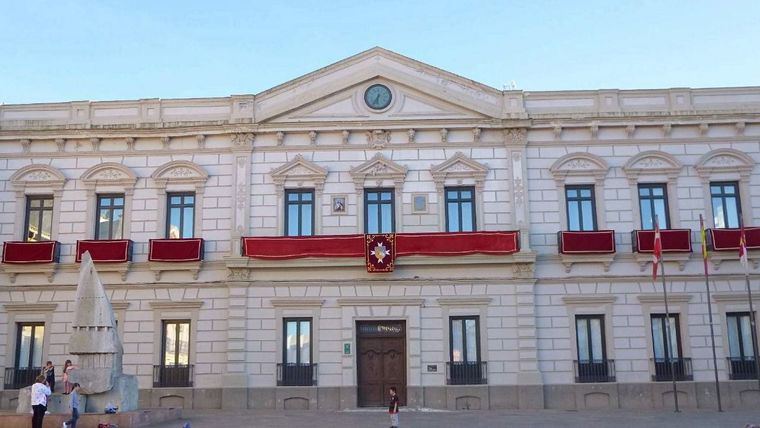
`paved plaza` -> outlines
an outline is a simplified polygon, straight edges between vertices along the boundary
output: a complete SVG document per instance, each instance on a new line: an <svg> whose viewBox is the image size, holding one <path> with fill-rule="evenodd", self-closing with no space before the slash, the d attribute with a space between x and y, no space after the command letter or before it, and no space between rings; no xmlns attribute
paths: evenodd
<svg viewBox="0 0 760 428"><path fill-rule="evenodd" d="M670 428L689 427L744 427L748 423L760 424L760 410L716 412L687 410L677 414L670 411L548 411L479 411L475 412L447 411L416 411L408 410L401 413L401 427L420 428L444 428L453 427L479 428L502 427L553 427L572 428L637 427L666 427ZM158 428L181 428L185 422L189 422L192 428L252 427L261 428L285 427L324 428L353 427L389 427L388 415L380 410L324 412L310 411L232 410L186 410L182 420L157 425Z"/></svg>

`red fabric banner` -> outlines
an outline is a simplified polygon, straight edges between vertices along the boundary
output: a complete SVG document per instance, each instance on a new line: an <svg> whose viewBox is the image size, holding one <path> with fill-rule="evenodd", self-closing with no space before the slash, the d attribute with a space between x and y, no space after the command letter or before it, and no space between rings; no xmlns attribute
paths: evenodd
<svg viewBox="0 0 760 428"><path fill-rule="evenodd" d="M46 263L58 262L58 255L59 243L54 241L28 242L16 241L6 241L3 246L3 255L2 262L8 264L23 264Z"/></svg>
<svg viewBox="0 0 760 428"><path fill-rule="evenodd" d="M243 251L244 255L252 258L278 260L312 257L361 257L364 253L364 235L327 235L323 236L277 237L242 237Z"/></svg>
<svg viewBox="0 0 760 428"><path fill-rule="evenodd" d="M709 229L709 232L712 243L713 250L718 251L738 251L740 241L741 229ZM760 227L744 227L747 249L756 249L760 248Z"/></svg>
<svg viewBox="0 0 760 428"><path fill-rule="evenodd" d="M393 234L366 234L365 239L366 246L365 257L367 271L371 273L391 272L394 270L396 251L395 245L397 235Z"/></svg>
<svg viewBox="0 0 760 428"><path fill-rule="evenodd" d="M691 233L691 229L661 229L660 233L663 253L684 252L692 252ZM654 241L654 230L636 230L634 233L634 251L640 253L652 253Z"/></svg>
<svg viewBox="0 0 760 428"><path fill-rule="evenodd" d="M93 262L126 262L131 260L131 240L78 240L76 250L76 262L80 264L83 253L88 250L92 258Z"/></svg>
<svg viewBox="0 0 760 428"><path fill-rule="evenodd" d="M418 233L396 234L397 256L419 255L432 256L451 256L477 254L508 255L519 251L519 231L507 231L505 232L472 232L450 233Z"/></svg>
<svg viewBox="0 0 760 428"><path fill-rule="evenodd" d="M187 239L151 239L149 242L149 261L172 262L177 262L198 261L202 260L203 254L203 238L189 238Z"/></svg>
<svg viewBox="0 0 760 428"><path fill-rule="evenodd" d="M562 254L600 254L615 253L615 242L613 230L603 230L601 231L561 231L559 234L559 252Z"/></svg>

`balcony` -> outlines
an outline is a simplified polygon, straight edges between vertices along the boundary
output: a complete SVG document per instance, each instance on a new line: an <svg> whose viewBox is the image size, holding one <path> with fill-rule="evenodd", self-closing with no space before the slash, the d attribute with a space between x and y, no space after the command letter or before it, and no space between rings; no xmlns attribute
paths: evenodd
<svg viewBox="0 0 760 428"><path fill-rule="evenodd" d="M734 380L738 380L757 379L757 369L754 357L728 357L729 379Z"/></svg>
<svg viewBox="0 0 760 428"><path fill-rule="evenodd" d="M156 281L159 281L163 272L168 271L183 271L193 273L193 278L197 280L200 273L203 258L204 242L202 238L187 238L185 239L153 239L149 240L149 254L150 270L154 272Z"/></svg>
<svg viewBox="0 0 760 428"><path fill-rule="evenodd" d="M667 262L678 262L679 270L683 270L690 257L693 250L692 246L690 229L660 229L663 260ZM631 232L632 249L634 253L634 257L640 268L642 273L652 261L652 254L654 250L654 230L635 230Z"/></svg>
<svg viewBox="0 0 760 428"><path fill-rule="evenodd" d="M487 384L487 362L482 361L480 362L446 362L446 383L449 385L483 385Z"/></svg>
<svg viewBox="0 0 760 428"><path fill-rule="evenodd" d="M708 229L710 239L712 248L715 251L738 251L741 232L741 229ZM748 249L760 249L760 227L745 227L745 231L746 245Z"/></svg>
<svg viewBox="0 0 760 428"><path fill-rule="evenodd" d="M613 230L603 230L599 231L557 231L558 250L561 260L568 274L571 270L573 264L580 263L601 263L604 268L604 272L608 271L613 260L616 249L615 242L615 234Z"/></svg>
<svg viewBox="0 0 760 428"><path fill-rule="evenodd" d="M84 252L89 252L94 263L123 263L131 261L132 240L78 240L76 248L76 262L80 263Z"/></svg>
<svg viewBox="0 0 760 428"><path fill-rule="evenodd" d="M575 382L578 383L616 382L615 366L614 360L603 360L574 360Z"/></svg>
<svg viewBox="0 0 760 428"><path fill-rule="evenodd" d="M306 363L302 364L290 363L277 364L277 386L316 386L317 384L318 375L317 364Z"/></svg>
<svg viewBox="0 0 760 428"><path fill-rule="evenodd" d="M4 390L16 389L20 389L31 385L35 383L35 378L41 373L42 367L32 367L30 368L6 368L4 375Z"/></svg>
<svg viewBox="0 0 760 428"><path fill-rule="evenodd" d="M21 241L6 241L3 245L3 255L2 262L5 264L30 264L57 263L59 258L60 244L56 241L23 242Z"/></svg>
<svg viewBox="0 0 760 428"><path fill-rule="evenodd" d="M153 387L193 387L193 365L155 365L153 368Z"/></svg>
<svg viewBox="0 0 760 428"><path fill-rule="evenodd" d="M651 360L654 366L655 374L651 376L653 381L672 381L675 376L675 381L689 381L693 380L692 363L691 358L676 358L672 359L664 358L656 358Z"/></svg>

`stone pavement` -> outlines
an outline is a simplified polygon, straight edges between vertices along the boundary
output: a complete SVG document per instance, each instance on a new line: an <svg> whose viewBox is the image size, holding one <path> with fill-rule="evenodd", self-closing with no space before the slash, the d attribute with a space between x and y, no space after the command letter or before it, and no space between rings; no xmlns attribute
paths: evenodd
<svg viewBox="0 0 760 428"><path fill-rule="evenodd" d="M760 425L760 410L739 410L723 412L687 410L677 414L670 411L633 411L629 410L607 411L475 411L470 412L456 411L418 411L404 409L401 414L401 428L441 428L542 427L580 428L629 427L665 427L670 428L715 427L732 427L743 428L749 421ZM373 427L384 428L389 426L388 414L380 410L363 410L328 412L314 411L230 410L184 410L182 419L169 423L162 423L156 428L181 428L185 422L190 422L192 428L235 428L239 427L276 428L284 427L303 428Z"/></svg>

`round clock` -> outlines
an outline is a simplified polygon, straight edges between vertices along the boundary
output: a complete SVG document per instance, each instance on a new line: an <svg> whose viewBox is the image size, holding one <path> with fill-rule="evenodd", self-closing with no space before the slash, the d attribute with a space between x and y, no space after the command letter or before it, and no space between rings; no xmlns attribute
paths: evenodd
<svg viewBox="0 0 760 428"><path fill-rule="evenodd" d="M390 90L387 86L380 84L374 84L365 90L364 97L365 102L371 109L378 110L382 110L390 105L392 98L392 94Z"/></svg>

